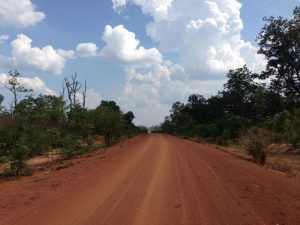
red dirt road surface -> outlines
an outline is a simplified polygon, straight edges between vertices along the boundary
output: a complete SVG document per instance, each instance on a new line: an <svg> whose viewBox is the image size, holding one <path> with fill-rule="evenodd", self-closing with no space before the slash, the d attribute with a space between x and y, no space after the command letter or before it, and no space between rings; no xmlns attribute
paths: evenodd
<svg viewBox="0 0 300 225"><path fill-rule="evenodd" d="M95 154L75 160L75 165L65 169L44 174L40 172L31 177L9 182L0 182L0 225L133 225L223 225L261 224L300 225L300 183L292 178L288 178L283 174L261 167L250 162L239 159L220 151L209 145L199 144L167 135L150 134L136 137L111 148L103 154Z"/></svg>

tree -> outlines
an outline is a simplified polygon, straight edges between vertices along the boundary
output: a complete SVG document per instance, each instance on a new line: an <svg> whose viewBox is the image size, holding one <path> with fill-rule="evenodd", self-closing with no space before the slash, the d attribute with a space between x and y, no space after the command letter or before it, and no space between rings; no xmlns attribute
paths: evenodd
<svg viewBox="0 0 300 225"><path fill-rule="evenodd" d="M77 100L77 93L80 89L81 88L81 84L78 79L76 72L75 74L71 75L71 76L70 80L68 77L64 77L65 84L67 91L67 95L69 100L70 106L70 110L72 111L78 103Z"/></svg>
<svg viewBox="0 0 300 225"><path fill-rule="evenodd" d="M120 107L117 105L115 101L110 101L102 100L100 105L102 106L100 107L107 107L111 109L111 110L120 111Z"/></svg>
<svg viewBox="0 0 300 225"><path fill-rule="evenodd" d="M259 122L263 120L268 117L272 117L280 113L283 109L283 99L281 95L263 86L259 86L252 97L252 116L253 122Z"/></svg>
<svg viewBox="0 0 300 225"><path fill-rule="evenodd" d="M257 38L259 49L258 53L263 54L267 60L266 70L260 74L259 78L264 79L271 77L272 79L272 86L282 91L285 96L291 97L298 101L300 97L300 7L296 7L293 12L293 18L289 20L281 17L267 17L263 20L267 22L262 29Z"/></svg>
<svg viewBox="0 0 300 225"><path fill-rule="evenodd" d="M87 86L86 80L85 79L84 85L84 89L82 93L83 99L82 106L84 110L86 107L86 100Z"/></svg>
<svg viewBox="0 0 300 225"><path fill-rule="evenodd" d="M25 88L25 86L21 84L21 75L17 70L13 71L15 72L9 71L7 79L3 84L7 90L8 89L13 95L13 111L14 109L14 112L18 102L18 98L17 94L20 93L30 92L33 90Z"/></svg>
<svg viewBox="0 0 300 225"><path fill-rule="evenodd" d="M47 126L57 126L57 124L65 120L66 106L65 102L62 96L58 97L49 95L40 95L35 98L31 96L27 96L27 97L18 103L17 108L16 106L17 111L16 115L17 119L30 123L31 125L35 124L40 127Z"/></svg>
<svg viewBox="0 0 300 225"><path fill-rule="evenodd" d="M1 93L0 95L0 113L3 109L3 108L2 104L4 100L4 97Z"/></svg>
<svg viewBox="0 0 300 225"><path fill-rule="evenodd" d="M123 115L123 117L125 128L125 133L128 137L135 133L136 132L136 128L133 122L133 120L135 117L133 112L131 111L128 112Z"/></svg>
<svg viewBox="0 0 300 225"><path fill-rule="evenodd" d="M101 106L98 106L94 112L94 118L95 128L96 132L104 136L105 142L105 143L108 147L110 145L114 142L118 140L122 136L124 128L124 121L122 113L119 108L119 107L115 102L111 101L110 102L106 101L102 101L100 105Z"/></svg>
<svg viewBox="0 0 300 225"><path fill-rule="evenodd" d="M193 94L188 97L188 102L186 105L186 110L189 115L190 118L196 122L203 122L207 121L207 108L206 99L201 95L197 94Z"/></svg>
<svg viewBox="0 0 300 225"><path fill-rule="evenodd" d="M248 69L246 65L242 67L234 70L230 70L227 75L228 81L224 86L225 90L223 92L223 96L225 100L228 113L229 112L238 115L245 116L249 111L251 98L257 87L258 87L253 80L254 74Z"/></svg>
<svg viewBox="0 0 300 225"><path fill-rule="evenodd" d="M133 121L133 120L135 117L132 111L128 111L130 112L125 113L123 117L127 126L130 127L134 126Z"/></svg>

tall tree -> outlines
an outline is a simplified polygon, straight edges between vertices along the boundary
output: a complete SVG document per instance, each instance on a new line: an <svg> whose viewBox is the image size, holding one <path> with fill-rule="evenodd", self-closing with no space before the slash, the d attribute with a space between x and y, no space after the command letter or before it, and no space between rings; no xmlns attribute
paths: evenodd
<svg viewBox="0 0 300 225"><path fill-rule="evenodd" d="M3 84L7 90L9 90L13 95L13 111L14 111L17 105L18 101L18 93L32 92L32 89L25 88L25 86L21 84L21 75L17 70L13 71L15 72L9 71L7 79Z"/></svg>
<svg viewBox="0 0 300 225"><path fill-rule="evenodd" d="M244 116L249 112L248 109L251 99L251 97L257 87L253 80L254 74L248 69L246 65L242 67L234 70L230 70L227 75L228 81L224 86L225 90L223 92L223 96L226 102L227 108L228 111L234 114Z"/></svg>
<svg viewBox="0 0 300 225"><path fill-rule="evenodd" d="M281 17L267 17L263 19L267 22L257 37L257 41L259 45L259 49L258 53L263 54L267 60L266 70L259 76L262 80L270 77L274 80L272 86L279 90L281 89L286 96L296 98L299 102L300 94L300 6L294 9L293 14L293 18L289 20Z"/></svg>
<svg viewBox="0 0 300 225"><path fill-rule="evenodd" d="M206 99L201 95L197 94L193 94L188 97L188 102L186 105L186 109L188 113L190 118L194 120L194 122L200 122L207 121L207 108Z"/></svg>
<svg viewBox="0 0 300 225"><path fill-rule="evenodd" d="M78 79L77 75L76 73L71 75L70 80L68 77L64 77L65 84L69 101L70 105L70 109L72 110L76 107L77 103L77 93L80 89L81 88L81 84Z"/></svg>
<svg viewBox="0 0 300 225"><path fill-rule="evenodd" d="M4 97L1 93L0 95L0 112L1 112L3 108L2 103L4 101Z"/></svg>
<svg viewBox="0 0 300 225"><path fill-rule="evenodd" d="M95 131L99 134L103 135L105 140L105 144L107 145L111 145L114 141L116 141L121 137L124 130L124 119L121 111L119 107L115 102L111 101L102 101L100 105L95 109L93 117L94 118L95 126Z"/></svg>
<svg viewBox="0 0 300 225"><path fill-rule="evenodd" d="M83 99L82 106L84 110L86 107L86 100L87 86L86 80L85 79L84 85L84 89L82 93Z"/></svg>

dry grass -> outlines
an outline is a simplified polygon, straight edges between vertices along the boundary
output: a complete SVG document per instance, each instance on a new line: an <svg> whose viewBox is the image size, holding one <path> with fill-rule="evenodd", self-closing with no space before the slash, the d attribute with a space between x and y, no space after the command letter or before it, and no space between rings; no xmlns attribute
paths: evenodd
<svg viewBox="0 0 300 225"><path fill-rule="evenodd" d="M286 173L289 177L294 176L298 176L300 179L300 155L272 155L268 157L266 165L269 168Z"/></svg>
<svg viewBox="0 0 300 225"><path fill-rule="evenodd" d="M265 167L268 168L285 173L288 177L297 177L300 181L300 155L284 154L279 154L275 155L268 155ZM245 149L244 149L239 145L231 145L230 147L216 146L216 149L218 149L229 153L238 157L242 159L250 160L251 158L247 153Z"/></svg>

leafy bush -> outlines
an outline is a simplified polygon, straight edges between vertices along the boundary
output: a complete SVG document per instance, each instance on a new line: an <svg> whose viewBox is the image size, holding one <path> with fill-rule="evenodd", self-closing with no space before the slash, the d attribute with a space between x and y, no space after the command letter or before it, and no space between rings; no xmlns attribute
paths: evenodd
<svg viewBox="0 0 300 225"><path fill-rule="evenodd" d="M9 158L6 156L1 156L0 159L0 164L9 162Z"/></svg>
<svg viewBox="0 0 300 225"><path fill-rule="evenodd" d="M273 141L278 142L290 143L291 144L295 147L299 147L300 143L300 109L296 109L296 110L290 112L290 111L285 110L275 117L274 118L270 118L265 122L265 126L272 132L273 140Z"/></svg>
<svg viewBox="0 0 300 225"><path fill-rule="evenodd" d="M225 129L222 133L221 135L216 138L217 144L227 146L228 144L229 139L231 138L230 135L230 131L227 129Z"/></svg>
<svg viewBox="0 0 300 225"><path fill-rule="evenodd" d="M61 132L56 128L50 128L46 130L45 137L47 145L51 147L52 148L56 148L62 145L61 141L62 143L61 136Z"/></svg>
<svg viewBox="0 0 300 225"><path fill-rule="evenodd" d="M247 130L242 139L242 142L244 146L248 153L249 154L253 157L254 162L261 164L265 164L267 155L266 154L265 149L267 141L267 136L265 131L259 128L254 127Z"/></svg>
<svg viewBox="0 0 300 225"><path fill-rule="evenodd" d="M23 176L27 176L32 174L32 172L28 165L27 165L25 161L28 157L29 152L29 148L25 145L22 144L24 143L18 143L18 144L15 149L11 152L11 162L9 170L7 173L8 176L14 176L18 177Z"/></svg>
<svg viewBox="0 0 300 225"><path fill-rule="evenodd" d="M62 151L63 155L64 155L69 158L75 155L82 154L85 152L85 149L81 144L76 136L68 134L63 139L63 141L62 146L63 144Z"/></svg>

